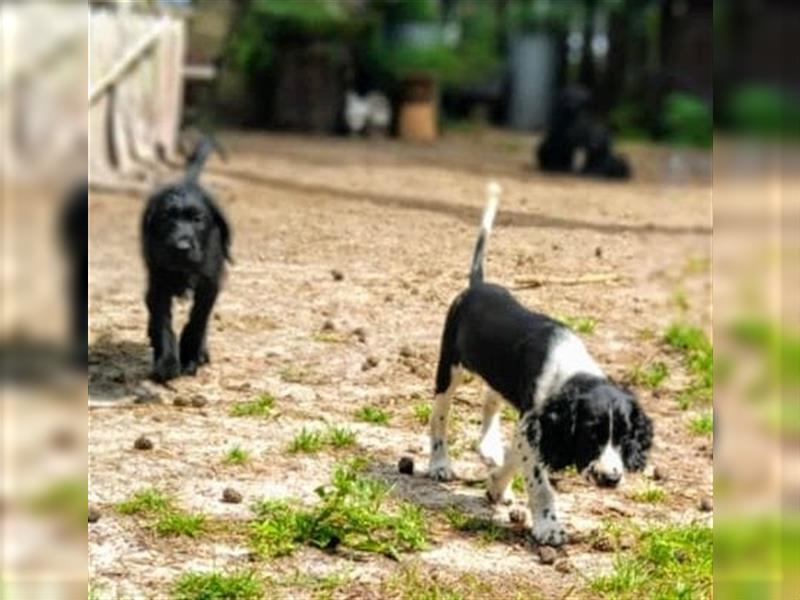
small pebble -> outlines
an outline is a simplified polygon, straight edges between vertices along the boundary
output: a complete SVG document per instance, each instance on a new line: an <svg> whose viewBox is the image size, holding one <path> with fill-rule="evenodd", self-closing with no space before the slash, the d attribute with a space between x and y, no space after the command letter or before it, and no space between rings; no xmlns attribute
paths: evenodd
<svg viewBox="0 0 800 600"><path fill-rule="evenodd" d="M602 258L603 254L602 248L598 246L598 247L595 248L595 254L596 258Z"/></svg>
<svg viewBox="0 0 800 600"><path fill-rule="evenodd" d="M555 563L558 556L556 549L551 546L540 546L538 549L540 560L542 564L549 565Z"/></svg>
<svg viewBox="0 0 800 600"><path fill-rule="evenodd" d="M330 320L326 320L323 324L321 330L321 331L326 332L331 332L336 330L334 323Z"/></svg>
<svg viewBox="0 0 800 600"><path fill-rule="evenodd" d="M513 524L519 525L523 525L526 523L527 515L525 510L518 508L514 508L509 511L509 521Z"/></svg>
<svg viewBox="0 0 800 600"><path fill-rule="evenodd" d="M341 281L344 279L344 275L340 270L336 269L332 269L330 273L334 281Z"/></svg>
<svg viewBox="0 0 800 600"><path fill-rule="evenodd" d="M414 474L414 459L408 456L403 456L398 463L398 470L401 474L410 475Z"/></svg>
<svg viewBox="0 0 800 600"><path fill-rule="evenodd" d="M699 505L699 509L704 512L711 512L713 509L713 501L711 497L705 496L700 501Z"/></svg>
<svg viewBox="0 0 800 600"><path fill-rule="evenodd" d="M572 573L573 569L571 562L567 559L562 558L555 562L554 566L555 570L556 570L562 573Z"/></svg>
<svg viewBox="0 0 800 600"><path fill-rule="evenodd" d="M182 396L176 396L173 401L173 405L176 407L186 407L190 405L190 400Z"/></svg>
<svg viewBox="0 0 800 600"><path fill-rule="evenodd" d="M369 356L362 365L362 371L366 371L376 367L379 363L378 359L373 356Z"/></svg>
<svg viewBox="0 0 800 600"><path fill-rule="evenodd" d="M222 497L222 501L226 503L236 504L241 503L243 498L241 493L236 490L232 488L228 487L223 490Z"/></svg>
<svg viewBox="0 0 800 600"><path fill-rule="evenodd" d="M141 435L135 440L134 444L134 448L138 450L149 450L153 449L154 445L150 439L143 435Z"/></svg>
<svg viewBox="0 0 800 600"><path fill-rule="evenodd" d="M353 330L353 333L359 341L361 343L366 343L366 332L364 328L362 327L357 327L357 328Z"/></svg>
<svg viewBox="0 0 800 600"><path fill-rule="evenodd" d="M405 345L400 348L399 352L400 356L405 358L409 358L413 356L413 350L408 346L405 346Z"/></svg>
<svg viewBox="0 0 800 600"><path fill-rule="evenodd" d="M655 481L665 481L667 478L665 473L664 470L659 467L654 467L652 476Z"/></svg>
<svg viewBox="0 0 800 600"><path fill-rule="evenodd" d="M200 394L196 394L191 400L191 405L196 408L201 408L207 405L208 401L206 397Z"/></svg>
<svg viewBox="0 0 800 600"><path fill-rule="evenodd" d="M88 523L95 523L100 519L101 515L100 511L94 507L89 506L88 511Z"/></svg>

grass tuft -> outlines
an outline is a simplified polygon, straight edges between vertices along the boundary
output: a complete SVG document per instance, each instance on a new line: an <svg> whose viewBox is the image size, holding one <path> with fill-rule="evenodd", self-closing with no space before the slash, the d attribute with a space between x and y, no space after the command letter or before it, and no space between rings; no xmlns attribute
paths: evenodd
<svg viewBox="0 0 800 600"><path fill-rule="evenodd" d="M692 433L699 436L704 435L710 435L713 431L713 414L709 411L697 415L690 420L689 424L689 428Z"/></svg>
<svg viewBox="0 0 800 600"><path fill-rule="evenodd" d="M586 316L563 316L558 319L561 321L573 330L579 333L590 334L594 332L598 323L594 318Z"/></svg>
<svg viewBox="0 0 800 600"><path fill-rule="evenodd" d="M379 407L371 406L364 406L355 413L356 418L365 422L384 425L389 422L390 416L386 411Z"/></svg>
<svg viewBox="0 0 800 600"><path fill-rule="evenodd" d="M680 352L683 356L685 366L692 379L688 388L682 392L678 399L679 405L684 408L697 401L710 402L712 397L713 379L713 347L704 332L697 328L683 324L672 324L664 334L663 340L668 346Z"/></svg>
<svg viewBox="0 0 800 600"><path fill-rule="evenodd" d="M654 485L650 485L631 493L631 497L635 502L654 504L659 504L664 502L666 498L666 492L661 488Z"/></svg>
<svg viewBox="0 0 800 600"><path fill-rule="evenodd" d="M136 491L129 499L116 504L116 510L123 515L147 514L154 514L172 510L174 506L174 500L168 495L154 488L150 488Z"/></svg>
<svg viewBox="0 0 800 600"><path fill-rule="evenodd" d="M249 461L250 456L249 452L237 446L235 446L226 452L223 458L223 463L227 465L241 465Z"/></svg>
<svg viewBox="0 0 800 600"><path fill-rule="evenodd" d="M408 503L397 503L390 508L388 498L389 488L383 483L361 474L363 463L351 461L336 467L330 485L318 488L319 503L312 507L302 507L295 502L279 500L264 501L255 506L256 518L251 527L251 544L257 552L265 556L273 557L289 555L301 544L330 549L340 545L363 551L378 553L397 558L400 553L424 548L427 542L424 514L420 508Z"/></svg>
<svg viewBox="0 0 800 600"><path fill-rule="evenodd" d="M233 405L230 411L230 415L234 417L243 417L266 416L270 415L274 406L275 400L273 396L268 393L265 393L252 400L243 402L238 402Z"/></svg>
<svg viewBox="0 0 800 600"><path fill-rule="evenodd" d="M331 426L327 431L325 438L327 443L337 449L354 446L356 443L356 433L350 429Z"/></svg>
<svg viewBox="0 0 800 600"><path fill-rule="evenodd" d="M203 531L205 523L205 517L201 514L191 514L178 511L172 511L164 514L154 523L153 527L157 534L164 537L185 536L193 538L197 537Z"/></svg>
<svg viewBox="0 0 800 600"><path fill-rule="evenodd" d="M629 379L632 385L643 386L654 390L659 388L669 374L669 369L665 363L659 361L650 364L645 367L639 365L635 367L629 375Z"/></svg>
<svg viewBox="0 0 800 600"><path fill-rule="evenodd" d="M653 598L669 598L682 599L711 597L712 585L713 538L712 528L698 524L660 526L639 534L639 542L631 553L619 554L614 562L614 571L609 575L594 579L590 585L591 589L605 598L626 599Z"/></svg>
<svg viewBox="0 0 800 600"><path fill-rule="evenodd" d="M432 413L432 407L430 402L421 401L413 405L414 415L421 425L426 425L429 423L430 417Z"/></svg>
<svg viewBox="0 0 800 600"><path fill-rule="evenodd" d="M171 596L172 600L257 600L265 597L264 585L255 574L249 571L227 573L211 572L204 573L190 572L182 574L173 584Z"/></svg>
<svg viewBox="0 0 800 600"><path fill-rule="evenodd" d="M314 453L322 449L324 442L323 438L320 432L316 431L311 431L303 427L301 431L296 435L290 443L288 449L289 453Z"/></svg>

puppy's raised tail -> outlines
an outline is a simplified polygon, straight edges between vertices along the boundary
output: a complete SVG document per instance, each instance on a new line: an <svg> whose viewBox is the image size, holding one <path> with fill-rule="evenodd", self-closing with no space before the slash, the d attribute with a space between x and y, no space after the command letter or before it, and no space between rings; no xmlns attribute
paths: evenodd
<svg viewBox="0 0 800 600"><path fill-rule="evenodd" d="M483 281L483 263L486 243L492 228L496 213L502 188L496 181L491 181L487 186L487 204L483 214L481 225L476 243L471 266L469 278L469 285L472 286Z"/></svg>
<svg viewBox="0 0 800 600"><path fill-rule="evenodd" d="M189 156L187 163L186 178L186 182L192 184L197 183L208 158L212 152L217 151L224 160L226 158L226 154L214 136L210 134L206 134L200 140L195 148Z"/></svg>

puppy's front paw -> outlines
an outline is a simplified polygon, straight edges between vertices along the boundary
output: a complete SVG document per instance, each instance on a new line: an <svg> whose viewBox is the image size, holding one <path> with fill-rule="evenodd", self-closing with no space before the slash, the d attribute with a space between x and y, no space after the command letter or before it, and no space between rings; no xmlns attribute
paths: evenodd
<svg viewBox="0 0 800 600"><path fill-rule="evenodd" d="M567 539L567 535L565 530L557 520L539 518L534 525L532 531L533 538L538 544L554 546L560 546L566 543Z"/></svg>
<svg viewBox="0 0 800 600"><path fill-rule="evenodd" d="M429 475L433 480L442 481L450 481L456 478L449 461L444 461L431 461L429 468Z"/></svg>
<svg viewBox="0 0 800 600"><path fill-rule="evenodd" d="M154 365L151 377L154 381L161 383L168 381L177 377L181 374L181 366L177 357L173 355L164 355Z"/></svg>

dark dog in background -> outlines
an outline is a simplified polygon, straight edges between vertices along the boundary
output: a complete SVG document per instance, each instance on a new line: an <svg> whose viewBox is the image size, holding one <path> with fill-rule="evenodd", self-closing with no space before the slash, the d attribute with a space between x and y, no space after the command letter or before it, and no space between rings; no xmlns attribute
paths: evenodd
<svg viewBox="0 0 800 600"><path fill-rule="evenodd" d="M557 471L573 465L587 478L600 487L616 487L626 472L643 470L652 441L652 424L632 392L613 383L590 356L582 341L565 325L546 315L526 309L502 286L483 282L483 255L496 210L499 186L493 185L474 252L468 287L450 305L444 328L436 377L434 406L430 420L431 442L430 477L443 481L454 477L448 453L447 426L451 402L465 370L479 376L486 384L479 454L491 469L487 483L487 496L491 502L510 500L509 486L517 469L523 470L533 524L532 535L541 544L562 545L567 536L558 519L547 469ZM512 444L504 451L499 418L503 400L515 408L520 414Z"/></svg>
<svg viewBox="0 0 800 600"><path fill-rule="evenodd" d="M579 86L573 86L565 89L560 95L555 106L547 133L535 152L540 167L543 171L556 172L578 172L586 175L627 180L631 174L630 166L624 157L613 152L611 137L607 127L593 119L588 110L591 100L590 92Z"/></svg>
<svg viewBox="0 0 800 600"><path fill-rule="evenodd" d="M149 198L141 224L142 248L148 275L146 302L149 313L148 333L153 352L154 365L151 378L162 383L183 374L195 374L198 367L210 361L206 342L208 321L221 286L226 261L230 260L231 229L224 215L209 192L198 183L205 162L213 149L222 152L212 137L204 137L190 156L185 177L180 181L160 189ZM190 291L194 292L194 300L189 319L177 342L172 329L172 298L183 295Z"/></svg>

